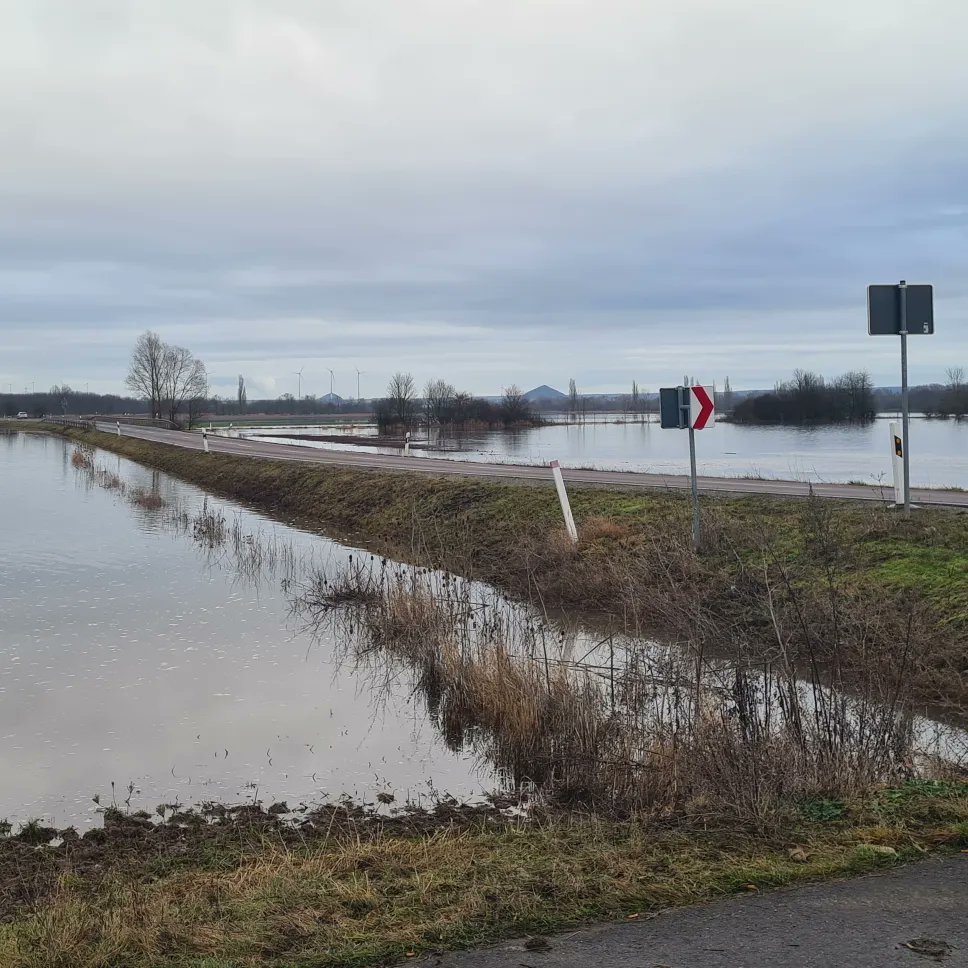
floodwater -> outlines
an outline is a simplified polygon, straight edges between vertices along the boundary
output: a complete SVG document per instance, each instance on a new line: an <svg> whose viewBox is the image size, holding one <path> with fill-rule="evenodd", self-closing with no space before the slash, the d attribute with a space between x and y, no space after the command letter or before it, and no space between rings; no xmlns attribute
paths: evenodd
<svg viewBox="0 0 968 968"><path fill-rule="evenodd" d="M752 476L820 482L859 482L892 486L890 421L898 419L892 415L865 425L842 425L815 427L766 427L719 423L697 434L698 473L715 476ZM413 456L447 457L462 460L532 464L545 464L557 458L563 466L683 474L688 473L688 441L685 432L661 429L657 423L631 422L621 415L596 415L583 423L556 423L541 428L471 432L432 439L433 449L413 448ZM915 418L911 422L911 478L913 486L938 487L968 487L968 421ZM302 428L304 433L375 433L374 429L358 425L344 428ZM305 441L306 446L353 449L351 445ZM234 432L259 438L258 427ZM302 429L274 427L271 431L300 433ZM400 453L396 450L365 448L371 452Z"/></svg>
<svg viewBox="0 0 968 968"><path fill-rule="evenodd" d="M355 567L382 573L382 563L357 549L271 521L253 511L106 452L94 452L96 474L72 466L73 445L56 437L0 433L0 676L0 817L20 822L33 817L82 828L97 822L99 809L114 802L150 810L162 803L285 801L292 807L334 801L343 795L372 803L380 793L392 793L398 802L431 802L443 793L471 799L502 786L502 777L467 743L462 750L446 745L412 676L399 666L353 666L338 622L308 623L297 607L300 583ZM554 624L477 583L462 583L473 589L465 634L483 634L486 615L498 616L526 647L554 661L603 669L616 660L594 629ZM190 521L204 509L221 514L239 539L209 546L196 540ZM917 721L920 745L964 756L966 736ZM657 656L674 653L673 645L618 639ZM267 563L259 568L242 568L247 548L266 549ZM134 503L136 488L153 500ZM402 576L411 570L389 563ZM272 549L284 550L272 564Z"/></svg>
<svg viewBox="0 0 968 968"><path fill-rule="evenodd" d="M0 527L4 551L0 567L0 817L19 820L35 817L81 826L96 822L95 794L103 805L125 800L133 783L132 808L152 808L161 803L277 801L316 803L345 794L370 801L382 790L415 801L437 792L470 797L496 785L473 758L449 751L405 683L385 691L376 705L333 656L333 643L299 630L279 580L254 583L194 543L191 533L173 533L160 512L136 507L116 492L95 485L71 465L72 445L54 438L0 434ZM271 534L317 562L343 561L354 551L329 540L278 525L230 502L216 501L230 523L238 522L249 533ZM106 453L97 453L96 461L127 483L160 495L168 505L197 511L206 497L200 490Z"/></svg>

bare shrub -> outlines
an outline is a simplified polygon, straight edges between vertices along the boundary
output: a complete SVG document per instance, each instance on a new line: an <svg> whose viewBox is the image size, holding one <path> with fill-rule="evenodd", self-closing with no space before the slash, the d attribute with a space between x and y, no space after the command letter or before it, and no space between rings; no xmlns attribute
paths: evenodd
<svg viewBox="0 0 968 968"><path fill-rule="evenodd" d="M847 691L832 665L809 647L813 639L798 622L796 591L788 588L782 609L774 609L778 644L772 656L744 655L745 631L720 630L719 651L700 609L680 617L693 636L671 648L630 635L592 643L576 660L570 639L530 608L514 605L490 590L450 575L369 560L352 562L333 577L321 575L295 599L295 606L310 629L335 631L348 659L372 676L375 684L394 682L402 672L410 674L443 736L453 748L471 748L514 784L533 783L553 797L666 813L711 811L762 824L799 797L856 793L916 771L912 719L899 678L875 666L863 687ZM835 601L842 632L862 627L844 601ZM900 653L911 652L915 628L912 623ZM674 585L677 571L671 564L667 580Z"/></svg>

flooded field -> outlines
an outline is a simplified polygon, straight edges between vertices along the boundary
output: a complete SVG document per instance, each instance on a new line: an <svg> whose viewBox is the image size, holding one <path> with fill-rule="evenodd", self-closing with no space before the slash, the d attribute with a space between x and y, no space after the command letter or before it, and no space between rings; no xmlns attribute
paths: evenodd
<svg viewBox="0 0 968 968"><path fill-rule="evenodd" d="M5 551L0 567L0 765L5 781L0 792L0 818L46 817L67 825L94 822L97 805L126 799L133 783L132 805L152 809L159 802L262 799L316 802L344 794L372 801L380 791L415 800L438 791L468 797L494 785L472 757L451 753L405 688L386 690L374 704L350 674L339 673L329 640L301 632L278 574L255 581L240 571L232 553L208 549L165 519L169 508L197 515L206 499L197 489L108 454L97 454L98 465L117 475L129 491L99 485L71 464L72 446L62 440L20 434L0 436L0 525ZM217 501L217 509L240 534L269 536L302 559L330 562L347 559L353 549L276 524L229 502ZM148 508L129 499L136 488L158 497L165 504Z"/></svg>
<svg viewBox="0 0 968 968"><path fill-rule="evenodd" d="M890 421L897 418L884 416L871 424L812 427L759 427L720 423L696 436L698 468L701 474L732 477L752 476L820 482L857 482L892 486ZM619 414L591 416L585 423L555 423L539 428L481 431L425 437L414 434L413 457L429 456L502 463L545 464L557 458L563 466L662 473L688 473L688 447L682 435L653 424L632 421ZM968 421L930 420L917 417L911 421L912 485L935 487L968 487ZM261 438L260 429L267 433L320 434L320 427L290 427L223 429L219 432ZM375 434L375 428L360 424L325 428L325 434ZM333 449L348 448L352 445L303 439L304 445Z"/></svg>
<svg viewBox="0 0 968 968"><path fill-rule="evenodd" d="M815 786L837 770L847 770L843 784L910 771L917 756L964 760L965 734L907 714L893 704L836 694L819 678L804 682L793 667L739 667L727 656L653 641L630 630L613 636L509 601L493 588L430 569L408 567L281 524L130 461L51 437L0 435L0 528L7 552L0 564L0 753L6 782L0 792L0 816L86 826L108 805L151 809L161 803L196 804L207 801L318 804L346 796L369 803L431 802L441 795L475 799L497 790L552 786L559 792L661 807L706 793L720 762L763 762L774 772L777 795Z"/></svg>

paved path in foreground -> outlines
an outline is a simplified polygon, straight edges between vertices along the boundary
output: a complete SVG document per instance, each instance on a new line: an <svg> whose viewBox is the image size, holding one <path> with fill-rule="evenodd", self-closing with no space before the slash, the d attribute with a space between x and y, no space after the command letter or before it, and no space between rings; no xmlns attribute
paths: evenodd
<svg viewBox="0 0 968 968"><path fill-rule="evenodd" d="M925 862L859 878L730 899L663 913L651 919L606 926L550 938L548 951L528 950L523 939L483 950L424 959L417 963L434 968L598 968L883 968L916 968L927 965L968 966L968 857L960 856ZM922 938L935 944L916 943Z"/></svg>
<svg viewBox="0 0 968 968"><path fill-rule="evenodd" d="M548 467L463 461L428 457L377 454L360 451L340 451L209 435L210 449L215 452L258 458L282 459L365 469L511 481L522 480L552 484L551 472ZM631 488L685 489L689 487L689 477L681 475L562 468L564 477L568 483ZM699 477L699 488L707 493L804 497L810 493L810 484L794 481ZM893 501L893 489L865 485L813 484L813 493L827 498L881 502ZM124 435L200 451L203 445L201 435L128 425L123 425ZM912 489L912 500L918 504L968 508L968 492L930 489ZM116 434L116 423L97 422L98 430Z"/></svg>

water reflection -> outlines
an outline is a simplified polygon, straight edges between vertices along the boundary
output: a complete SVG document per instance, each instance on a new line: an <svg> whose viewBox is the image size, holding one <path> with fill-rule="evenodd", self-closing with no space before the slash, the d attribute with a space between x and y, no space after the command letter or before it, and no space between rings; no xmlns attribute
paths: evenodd
<svg viewBox="0 0 968 968"><path fill-rule="evenodd" d="M163 509L134 506L116 490L97 487L70 465L71 446L60 440L19 434L5 437L0 454L0 526L6 553L0 561L0 772L0 817L46 816L60 823L85 824L93 819L93 794L110 799L112 781L120 792L133 780L137 805L217 799L314 800L344 793L369 800L389 786L400 798L424 796L431 788L469 796L492 785L469 758L450 753L403 689L389 699L375 719L351 677L336 674L330 641L317 644L289 624L289 600L277 581L254 588L217 557L200 554L191 541L169 529ZM100 454L97 461L122 479L129 490L139 489L193 515L202 509L206 496L199 490L111 455ZM282 527L229 502L218 502L242 534L273 534L303 555L340 560L351 551L331 541Z"/></svg>

